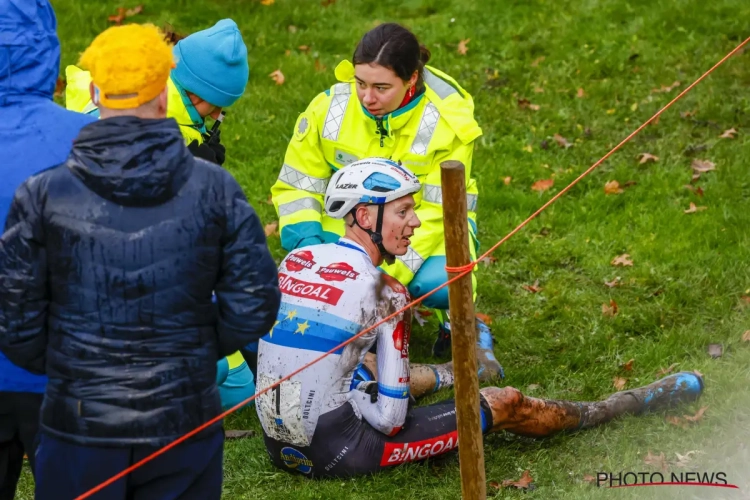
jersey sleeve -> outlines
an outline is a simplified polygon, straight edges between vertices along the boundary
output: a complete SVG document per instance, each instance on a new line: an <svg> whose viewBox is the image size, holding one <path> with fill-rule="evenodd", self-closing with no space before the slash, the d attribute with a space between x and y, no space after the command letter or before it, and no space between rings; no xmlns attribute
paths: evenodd
<svg viewBox="0 0 750 500"><path fill-rule="evenodd" d="M367 400L359 395L358 407L369 424L382 433L392 436L400 431L406 418L410 393L409 344L411 320L410 309L388 321L379 327L377 336L378 392L377 402L373 403L369 400L369 395L363 393ZM390 286L386 285L383 299L388 303L383 307L378 307L384 317L404 307L409 301L408 294L402 285L396 283ZM394 280L385 274L385 280Z"/></svg>

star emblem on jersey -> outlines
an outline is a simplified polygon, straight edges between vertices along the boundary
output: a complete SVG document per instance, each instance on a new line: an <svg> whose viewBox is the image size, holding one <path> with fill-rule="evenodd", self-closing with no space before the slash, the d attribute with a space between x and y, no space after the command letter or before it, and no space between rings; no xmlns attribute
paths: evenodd
<svg viewBox="0 0 750 500"><path fill-rule="evenodd" d="M285 318L285 320L290 320L294 318L297 314L297 312L296 310L292 310L288 312Z"/></svg>
<svg viewBox="0 0 750 500"><path fill-rule="evenodd" d="M298 322L297 328L295 332L293 333L300 333L304 336L305 331L310 327L308 319L304 322Z"/></svg>
<svg viewBox="0 0 750 500"><path fill-rule="evenodd" d="M269 337L272 338L274 329L279 323L281 321L277 320L272 327L269 333Z"/></svg>

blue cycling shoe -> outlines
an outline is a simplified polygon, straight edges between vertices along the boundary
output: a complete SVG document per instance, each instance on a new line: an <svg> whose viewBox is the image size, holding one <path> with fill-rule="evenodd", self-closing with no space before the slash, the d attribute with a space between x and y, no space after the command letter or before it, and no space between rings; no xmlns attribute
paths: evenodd
<svg viewBox="0 0 750 500"><path fill-rule="evenodd" d="M703 392L705 386L702 377L693 372L680 372L663 378L649 385L630 390L618 392L609 397L606 401L627 406L627 411L637 415L671 408L683 403L687 403L697 400Z"/></svg>
<svg viewBox="0 0 750 500"><path fill-rule="evenodd" d="M480 382L492 380L498 377L505 378L504 370L497 360L494 354L494 339L490 328L480 319L476 317L477 337L477 350L478 372ZM439 324L438 338L433 347L433 356L438 357L451 357L451 337L450 324L448 321Z"/></svg>

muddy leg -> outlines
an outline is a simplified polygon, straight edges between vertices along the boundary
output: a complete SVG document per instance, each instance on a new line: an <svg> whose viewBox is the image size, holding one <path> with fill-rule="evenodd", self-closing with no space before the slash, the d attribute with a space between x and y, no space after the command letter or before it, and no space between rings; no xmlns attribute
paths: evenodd
<svg viewBox="0 0 750 500"><path fill-rule="evenodd" d="M539 399L525 396L517 389L510 387L501 388L493 387L484 388L480 391L492 410L493 424L491 431L505 430L520 435L534 437L545 437L561 431L587 428L602 424L622 415L629 414L639 414L668 408L697 399L704 388L702 378L693 373L683 372L666 377L649 385L635 389L616 393L605 400L597 402L576 402Z"/></svg>
<svg viewBox="0 0 750 500"><path fill-rule="evenodd" d="M433 393L442 388L453 386L453 368L451 362L440 365L414 364L410 364L410 387L411 393L414 398L418 398ZM377 380L377 356L371 353L367 353L363 362Z"/></svg>

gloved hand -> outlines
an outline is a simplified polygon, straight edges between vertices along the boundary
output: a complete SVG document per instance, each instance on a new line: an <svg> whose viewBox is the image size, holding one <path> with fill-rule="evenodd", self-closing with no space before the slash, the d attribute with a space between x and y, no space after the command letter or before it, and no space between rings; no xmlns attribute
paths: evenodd
<svg viewBox="0 0 750 500"><path fill-rule="evenodd" d="M378 396L378 388L377 381L372 381L368 382L363 382L359 384L357 388L358 390L370 395L370 400L373 404L377 402Z"/></svg>
<svg viewBox="0 0 750 500"><path fill-rule="evenodd" d="M219 165L223 165L225 158L225 147L220 142L220 131L219 131L215 140L211 143L208 142L209 136L208 134L203 134L203 143L199 144L197 140L192 141L188 146L188 148L195 157L201 158Z"/></svg>

